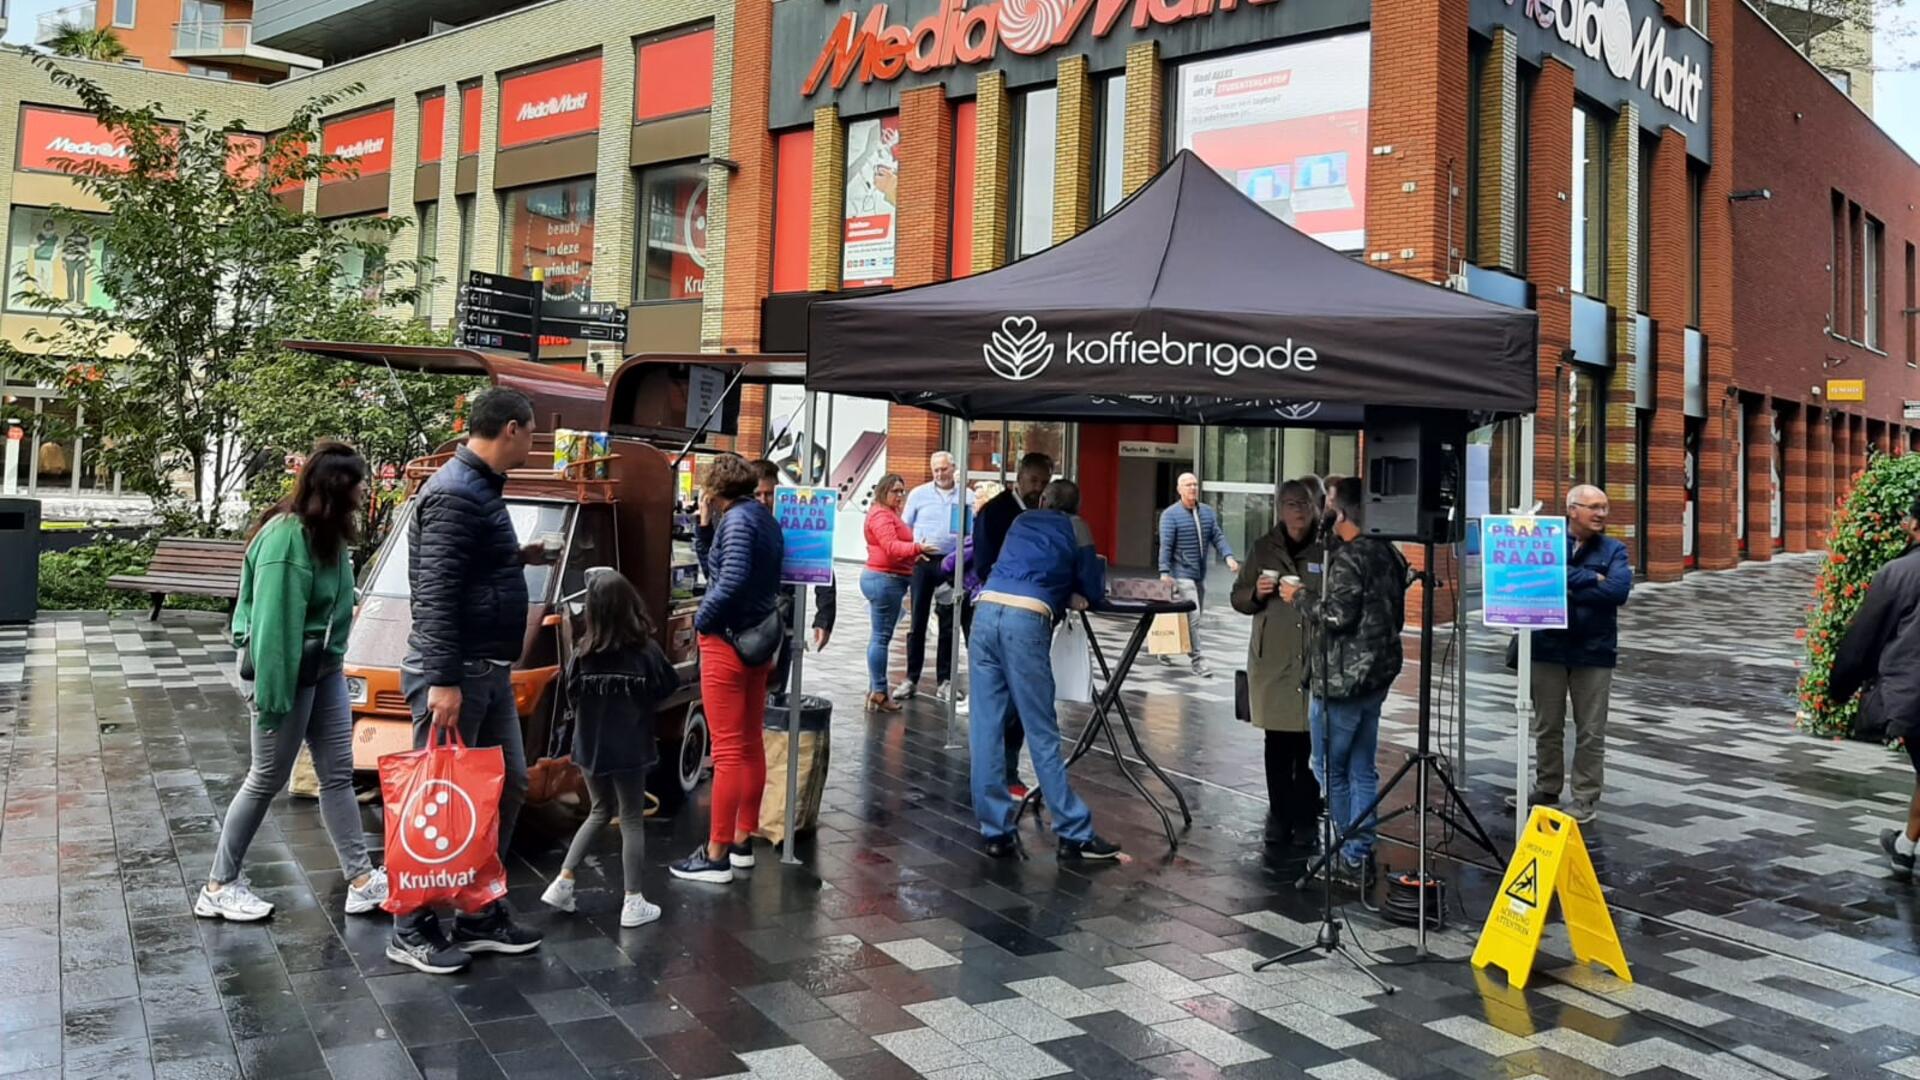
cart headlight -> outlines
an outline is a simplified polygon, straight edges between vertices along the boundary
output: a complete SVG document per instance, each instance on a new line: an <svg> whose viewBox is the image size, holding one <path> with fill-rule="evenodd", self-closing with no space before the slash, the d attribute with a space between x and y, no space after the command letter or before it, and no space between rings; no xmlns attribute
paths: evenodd
<svg viewBox="0 0 1920 1080"><path fill-rule="evenodd" d="M359 677L348 676L346 680L347 688L350 704L365 706L368 702L368 689L366 679Z"/></svg>

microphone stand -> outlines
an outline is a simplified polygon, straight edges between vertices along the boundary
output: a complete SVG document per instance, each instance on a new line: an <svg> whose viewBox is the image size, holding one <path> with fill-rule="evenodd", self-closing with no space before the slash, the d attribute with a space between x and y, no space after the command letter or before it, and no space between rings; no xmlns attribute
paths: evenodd
<svg viewBox="0 0 1920 1080"><path fill-rule="evenodd" d="M1393 994L1396 988L1383 980L1341 940L1343 922L1337 915L1333 899L1332 871L1329 865L1323 879L1323 920L1313 942L1256 962L1251 969L1256 972L1317 952L1342 958L1381 989L1384 994ZM1329 664L1328 636L1323 619L1315 619L1321 663L1319 704L1323 723L1330 726L1331 718L1328 710ZM1336 834L1330 797L1322 817L1322 863L1333 858L1336 840L1344 840L1344 835ZM1323 530L1326 539L1322 567L1322 604L1326 601L1325 588L1330 578L1336 551L1340 550L1334 530L1330 527ZM1324 775L1320 779L1324 789L1330 794L1330 784ZM1330 771L1332 764L1330 759L1325 767Z"/></svg>

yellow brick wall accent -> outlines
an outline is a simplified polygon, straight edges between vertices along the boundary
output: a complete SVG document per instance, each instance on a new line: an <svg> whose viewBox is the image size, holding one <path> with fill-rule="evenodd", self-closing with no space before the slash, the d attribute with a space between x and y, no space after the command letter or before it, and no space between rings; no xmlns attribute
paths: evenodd
<svg viewBox="0 0 1920 1080"><path fill-rule="evenodd" d="M729 189L732 175L723 166L715 165L708 168L708 204L707 219L708 259L705 271L702 314L701 347L703 351L717 351L721 346L726 278L724 253L726 249ZM735 5L727 2L715 3L715 32L714 81L709 144L717 155L734 156L716 148L730 148L732 139L733 63L732 49L720 44L732 42L734 37Z"/></svg>
<svg viewBox="0 0 1920 1080"><path fill-rule="evenodd" d="M1609 133L1606 220L1607 238L1607 297L1619 317L1615 319L1617 365L1630 365L1634 342L1633 313L1640 310L1645 283L1640 280L1641 232L1639 188L1641 143L1638 107L1624 101ZM1624 367L1616 366L1615 378L1622 378Z"/></svg>
<svg viewBox="0 0 1920 1080"><path fill-rule="evenodd" d="M1518 143L1518 119L1517 42L1511 30L1496 29L1480 75L1478 129L1480 174L1476 179L1476 245L1479 264L1517 273L1517 191L1515 165Z"/></svg>
<svg viewBox="0 0 1920 1080"><path fill-rule="evenodd" d="M1087 228L1092 222L1093 171L1097 160L1096 123L1097 97L1085 56L1070 56L1059 61L1057 72L1057 145L1054 179L1052 241L1057 244L1071 238Z"/></svg>
<svg viewBox="0 0 1920 1080"><path fill-rule="evenodd" d="M1147 41L1130 46L1126 55L1126 91L1123 182L1123 195L1131 195L1158 173L1165 158L1164 137L1164 74L1157 42Z"/></svg>
<svg viewBox="0 0 1920 1080"><path fill-rule="evenodd" d="M1012 151L1011 118L1012 105L1003 73L995 71L982 74L978 79L976 95L976 142L972 260L974 274L1004 266L1009 247L1011 196L1010 168Z"/></svg>
<svg viewBox="0 0 1920 1080"><path fill-rule="evenodd" d="M838 290L842 280L843 258L846 145L846 132L835 105L815 110L814 123L810 257L807 288L814 291Z"/></svg>

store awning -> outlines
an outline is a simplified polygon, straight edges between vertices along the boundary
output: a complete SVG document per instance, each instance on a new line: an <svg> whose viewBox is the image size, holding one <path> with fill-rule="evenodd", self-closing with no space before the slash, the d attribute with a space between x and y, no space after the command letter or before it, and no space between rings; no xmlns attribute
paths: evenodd
<svg viewBox="0 0 1920 1080"><path fill-rule="evenodd" d="M1488 419L1531 411L1535 402L1537 315L1392 273L1331 250L1267 213L1193 154L1184 151L1156 178L1092 228L1066 242L992 272L887 294L816 302L811 306L807 384L812 390L875 397L973 419L1087 419L1249 424L1353 424L1367 405L1460 411Z"/></svg>

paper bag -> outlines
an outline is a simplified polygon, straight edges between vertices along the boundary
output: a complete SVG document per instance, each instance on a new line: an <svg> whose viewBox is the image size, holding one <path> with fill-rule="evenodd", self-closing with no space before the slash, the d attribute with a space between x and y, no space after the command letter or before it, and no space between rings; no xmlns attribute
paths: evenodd
<svg viewBox="0 0 1920 1080"><path fill-rule="evenodd" d="M1090 649L1084 623L1069 618L1056 628L1051 645L1051 664L1054 681L1055 700L1060 701L1090 704L1094 700Z"/></svg>
<svg viewBox="0 0 1920 1080"><path fill-rule="evenodd" d="M1150 628L1147 643L1147 652L1151 655L1184 655L1192 652L1192 642L1188 615L1170 613L1156 616Z"/></svg>
<svg viewBox="0 0 1920 1080"><path fill-rule="evenodd" d="M786 835L787 763L789 741L787 731L769 729L762 732L767 775L756 834L775 844L783 843ZM817 827L829 767L830 747L828 733L802 730L799 736L798 800L796 830L806 832Z"/></svg>

